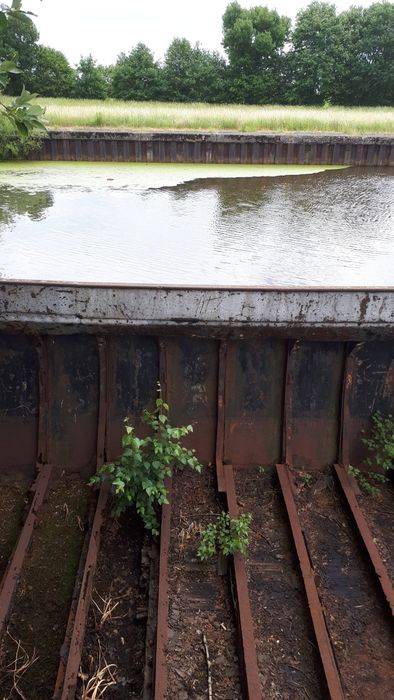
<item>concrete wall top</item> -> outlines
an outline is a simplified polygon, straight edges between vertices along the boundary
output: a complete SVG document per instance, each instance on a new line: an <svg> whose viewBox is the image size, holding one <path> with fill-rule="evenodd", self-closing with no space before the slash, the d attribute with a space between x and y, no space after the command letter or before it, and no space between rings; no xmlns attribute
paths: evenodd
<svg viewBox="0 0 394 700"><path fill-rule="evenodd" d="M172 334L182 332L199 335L236 336L263 332L268 334L289 337L364 339L394 337L394 288L359 289L319 288L203 288L130 286L6 281L0 284L0 330L31 332L43 330L58 333L68 333L78 331L110 332L127 330L137 333L163 332Z"/></svg>

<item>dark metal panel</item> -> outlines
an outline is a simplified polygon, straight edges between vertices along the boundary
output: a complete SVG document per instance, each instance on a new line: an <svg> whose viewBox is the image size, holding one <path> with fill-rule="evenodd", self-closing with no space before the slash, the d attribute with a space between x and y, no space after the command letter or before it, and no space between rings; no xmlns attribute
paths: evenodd
<svg viewBox="0 0 394 700"><path fill-rule="evenodd" d="M88 471L96 466L97 418L98 410L98 379L99 375L97 343L95 336L77 335L49 337L47 345L48 354L49 396L48 435L49 439L48 460L55 466L63 467L70 471Z"/></svg>
<svg viewBox="0 0 394 700"><path fill-rule="evenodd" d="M287 345L285 341L272 339L255 339L228 342L225 395L225 446L224 461L239 464L265 464L277 462L281 458L282 440L282 408Z"/></svg>
<svg viewBox="0 0 394 700"><path fill-rule="evenodd" d="M157 393L157 384L159 377L159 352L157 339L152 336L142 336L120 335L107 338L107 367L108 395L107 400L108 406L106 436L106 456L108 460L116 459L121 451L121 440L124 429L123 421L126 416L130 417L139 435L143 433L143 423L141 426L141 416L145 408L153 409Z"/></svg>
<svg viewBox="0 0 394 700"><path fill-rule="evenodd" d="M3 473L13 468L18 467L34 468L37 455L38 412L39 379L38 356L34 340L28 336L0 335L0 469Z"/></svg>
<svg viewBox="0 0 394 700"><path fill-rule="evenodd" d="M285 442L286 462L297 467L316 469L334 462L338 454L339 428L341 405L343 369L344 365L344 344L335 342L297 342L292 347L289 354L286 384L285 413Z"/></svg>
<svg viewBox="0 0 394 700"><path fill-rule="evenodd" d="M171 419L174 424L181 425L193 424L194 432L186 439L184 444L196 449L199 459L206 463L215 461L215 453L217 410L218 354L218 345L216 341L181 336L166 339L167 373L167 393Z"/></svg>
<svg viewBox="0 0 394 700"><path fill-rule="evenodd" d="M343 416L342 459L345 464L361 465L368 451L361 441L364 429L367 435L371 424L371 417L376 411L380 411L385 415L390 413L394 414L394 342L390 341L359 343L349 355L346 363Z"/></svg>

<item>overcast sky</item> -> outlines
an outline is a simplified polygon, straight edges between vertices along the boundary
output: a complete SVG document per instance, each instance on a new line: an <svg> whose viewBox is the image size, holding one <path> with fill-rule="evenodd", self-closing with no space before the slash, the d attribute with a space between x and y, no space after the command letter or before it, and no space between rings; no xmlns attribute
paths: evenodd
<svg viewBox="0 0 394 700"><path fill-rule="evenodd" d="M38 14L34 20L40 33L40 42L62 51L72 64L77 63L81 55L91 54L103 64L113 63L121 51L129 52L136 43L143 42L154 52L156 58L161 59L173 37L186 37L193 45L198 40L205 49L224 51L221 46L222 29L221 22L223 13L230 0L112 0L41 0L24 0L23 7ZM296 0L240 0L241 6L246 8L258 5L265 5L293 18L300 9L309 5L308 1ZM346 9L352 5L365 6L372 4L372 0L339 0L335 3L339 11Z"/></svg>

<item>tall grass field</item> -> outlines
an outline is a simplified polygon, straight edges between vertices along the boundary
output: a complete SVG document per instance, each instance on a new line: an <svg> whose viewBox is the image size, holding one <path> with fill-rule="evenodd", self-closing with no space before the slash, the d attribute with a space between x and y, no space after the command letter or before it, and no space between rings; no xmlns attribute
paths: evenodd
<svg viewBox="0 0 394 700"><path fill-rule="evenodd" d="M187 130L257 132L330 132L346 134L394 134L394 109L389 107L325 107L224 105L213 105L198 103L129 102L110 100L82 100L55 98L38 98L37 102L46 107L46 117L49 123L49 128L96 128L150 130Z"/></svg>

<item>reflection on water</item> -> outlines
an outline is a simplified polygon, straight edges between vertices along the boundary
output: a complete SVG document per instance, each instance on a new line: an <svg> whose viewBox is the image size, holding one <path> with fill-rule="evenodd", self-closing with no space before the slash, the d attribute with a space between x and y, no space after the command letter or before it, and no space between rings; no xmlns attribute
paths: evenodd
<svg viewBox="0 0 394 700"><path fill-rule="evenodd" d="M4 185L5 170L0 171L0 275L7 278L166 284L303 285L377 286L394 284L394 170L387 168L353 168L294 176L229 178L229 166L224 177L196 180L174 185L170 183L182 181L174 166L167 166L164 188L152 189L152 171L144 169L145 190L135 175L131 186L123 181L126 170L122 171L122 187L106 176L115 169L106 171L100 166L97 189L94 185L94 167L88 164L85 179L83 166L77 165L78 178L68 185L63 172L60 181L54 163L52 169L46 168L29 178L23 168L10 170ZM155 186L161 183L155 172Z"/></svg>

